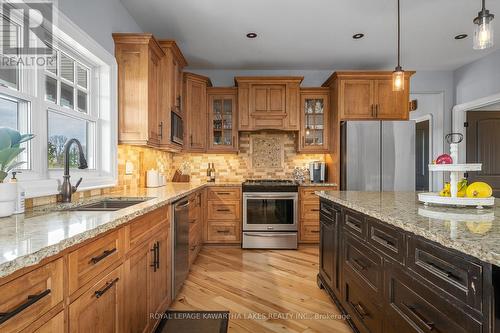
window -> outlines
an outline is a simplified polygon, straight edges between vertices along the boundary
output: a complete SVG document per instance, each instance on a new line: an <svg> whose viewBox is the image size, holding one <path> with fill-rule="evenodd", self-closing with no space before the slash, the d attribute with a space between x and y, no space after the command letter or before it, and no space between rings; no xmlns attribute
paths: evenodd
<svg viewBox="0 0 500 333"><path fill-rule="evenodd" d="M4 55L0 53L0 57L1 61L0 66L0 85L6 87L18 90L19 88L20 70L20 66L13 62L9 61L12 55ZM16 24L12 23L7 25L2 26L2 31L6 31L3 29L9 29L10 31L11 40L7 42L10 46L15 47L19 44L20 32L20 27ZM4 20L1 21L4 22ZM2 36L3 39L3 33Z"/></svg>
<svg viewBox="0 0 500 333"><path fill-rule="evenodd" d="M47 62L45 68L45 100L58 104L63 107L84 113L88 113L89 84L89 75L90 71L88 67L77 61L63 52L55 50L53 60Z"/></svg>
<svg viewBox="0 0 500 333"><path fill-rule="evenodd" d="M53 57L41 64L37 61L30 65L22 62L22 58L34 55L8 55L21 60L20 65L4 66L0 62L0 127L8 127L16 129L23 133L33 133L36 137L25 144L27 148L19 159L26 162L23 172L17 177L26 191L28 197L58 194L58 185L62 179L64 163L63 149L68 139L75 138L81 142L89 167L86 171L77 169L77 158L76 150L70 151L70 163L72 179L84 178L79 190L113 186L116 182L117 158L117 104L117 69L115 57L91 39L63 15L58 15L58 9L54 8L53 16L58 25L53 27ZM22 36L23 19L14 17L15 23L7 21L4 16L0 29L11 29L14 33L10 42L13 47ZM1 59L6 58L0 53Z"/></svg>
<svg viewBox="0 0 500 333"><path fill-rule="evenodd" d="M0 127L5 127L14 129L24 133L29 132L29 125L28 112L29 106L26 101L18 100L0 95ZM24 169L29 169L29 142L23 144L20 146L26 148L23 152L16 160L20 162L27 162L19 168Z"/></svg>

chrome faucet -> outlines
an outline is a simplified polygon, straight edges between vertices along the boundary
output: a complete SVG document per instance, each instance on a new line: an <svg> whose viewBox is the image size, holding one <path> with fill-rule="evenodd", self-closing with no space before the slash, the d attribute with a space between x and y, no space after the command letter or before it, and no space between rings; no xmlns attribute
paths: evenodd
<svg viewBox="0 0 500 333"><path fill-rule="evenodd" d="M71 201L72 194L76 191L82 180L82 178L79 179L75 186L72 186L70 182L69 165L69 155L71 146L75 143L79 151L79 164L78 169L87 169L88 167L87 162L84 155L82 146L80 142L75 138L68 141L65 145L63 153L64 155L64 180L60 192L62 196L62 202L67 203Z"/></svg>

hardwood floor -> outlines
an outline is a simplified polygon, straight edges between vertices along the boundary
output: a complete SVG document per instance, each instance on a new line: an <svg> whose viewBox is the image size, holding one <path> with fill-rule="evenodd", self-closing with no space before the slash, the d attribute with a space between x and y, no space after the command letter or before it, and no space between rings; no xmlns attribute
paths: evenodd
<svg viewBox="0 0 500 333"><path fill-rule="evenodd" d="M346 321L340 317L340 313L324 291L319 289L316 284L316 275L318 271L318 249L313 247L301 249L297 251L277 250L243 250L236 248L216 248L204 247L195 262L182 290L172 306L171 310L199 310L230 311L231 315L229 326L229 333L264 333L268 332L335 333L353 333Z"/></svg>

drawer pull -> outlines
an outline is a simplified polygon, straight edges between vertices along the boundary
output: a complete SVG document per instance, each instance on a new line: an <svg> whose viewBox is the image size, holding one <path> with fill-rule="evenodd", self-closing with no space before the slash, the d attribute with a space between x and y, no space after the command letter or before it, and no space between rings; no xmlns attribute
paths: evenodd
<svg viewBox="0 0 500 333"><path fill-rule="evenodd" d="M357 259L353 259L352 262L353 266L360 271L367 269L367 266L359 260Z"/></svg>
<svg viewBox="0 0 500 333"><path fill-rule="evenodd" d="M434 328L435 324L432 322L427 320L423 317L417 312L417 306L409 305L403 302L403 304L406 308L418 318L418 320L422 322L425 326L427 330L432 331Z"/></svg>
<svg viewBox="0 0 500 333"><path fill-rule="evenodd" d="M36 295L28 295L27 300L27 301L23 303L14 309L8 312L2 313L0 313L0 324L4 323L5 322L15 316L21 312L34 304L49 294L52 290L48 289Z"/></svg>
<svg viewBox="0 0 500 333"><path fill-rule="evenodd" d="M197 219L193 219L189 220L189 223L192 224L196 223Z"/></svg>
<svg viewBox="0 0 500 333"><path fill-rule="evenodd" d="M441 274L445 275L447 277L457 281L461 281L461 279L452 273L442 268L436 264L432 262L426 261L424 261L426 264L433 268L433 270L437 271Z"/></svg>
<svg viewBox="0 0 500 333"><path fill-rule="evenodd" d="M102 254L96 257L94 257L90 259L90 263L95 264L96 264L100 261L104 259L110 255L117 251L117 250L118 249L114 248L110 250L105 250Z"/></svg>
<svg viewBox="0 0 500 333"><path fill-rule="evenodd" d="M313 209L310 210L314 212L318 212L321 210L317 208L313 208Z"/></svg>
<svg viewBox="0 0 500 333"><path fill-rule="evenodd" d="M396 247L394 242L385 238L381 237L377 235L373 235L373 239L382 244L387 246L395 248Z"/></svg>
<svg viewBox="0 0 500 333"><path fill-rule="evenodd" d="M369 315L365 310L361 303L353 304L351 301L350 303L351 305L356 312L360 317L362 319L363 319L367 316L369 316Z"/></svg>
<svg viewBox="0 0 500 333"><path fill-rule="evenodd" d="M321 231L317 230L310 230L311 233L318 233Z"/></svg>
<svg viewBox="0 0 500 333"><path fill-rule="evenodd" d="M119 278L115 278L115 279L109 282L107 282L105 286L101 289L94 292L96 298L100 298L101 297L119 280Z"/></svg>
<svg viewBox="0 0 500 333"><path fill-rule="evenodd" d="M221 195L229 195L232 193L226 192L216 192L216 194Z"/></svg>
<svg viewBox="0 0 500 333"><path fill-rule="evenodd" d="M217 230L217 233L228 234L231 232L228 230Z"/></svg>
<svg viewBox="0 0 500 333"><path fill-rule="evenodd" d="M230 209L217 209L218 212L230 212Z"/></svg>
<svg viewBox="0 0 500 333"><path fill-rule="evenodd" d="M193 251L196 249L197 245L195 245L191 247L190 250Z"/></svg>
<svg viewBox="0 0 500 333"><path fill-rule="evenodd" d="M347 222L346 220L346 225L360 232L361 232L361 228L360 225L355 223L351 222L348 220Z"/></svg>

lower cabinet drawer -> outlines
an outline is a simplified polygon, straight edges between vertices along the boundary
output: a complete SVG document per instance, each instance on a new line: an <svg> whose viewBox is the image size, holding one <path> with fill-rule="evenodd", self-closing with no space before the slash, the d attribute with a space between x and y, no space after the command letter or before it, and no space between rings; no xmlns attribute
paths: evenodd
<svg viewBox="0 0 500 333"><path fill-rule="evenodd" d="M18 332L30 324L53 308L63 300L63 259L58 259L43 266L23 275L16 279L0 286L0 332Z"/></svg>
<svg viewBox="0 0 500 333"><path fill-rule="evenodd" d="M69 286L70 295L113 264L119 261L123 254L123 236L119 229L102 237L72 252L68 256Z"/></svg>
<svg viewBox="0 0 500 333"><path fill-rule="evenodd" d="M366 288L359 284L357 279L348 274L345 274L344 279L343 302L346 309L355 323L357 328L362 332L379 333L383 333L383 321L384 315L382 310L377 306L375 301L371 295L366 292Z"/></svg>
<svg viewBox="0 0 500 333"><path fill-rule="evenodd" d="M240 219L241 215L240 208L241 204L240 201L226 201L222 202L216 201L208 201L207 208L208 209L207 218L210 220L235 220Z"/></svg>
<svg viewBox="0 0 500 333"><path fill-rule="evenodd" d="M311 220L319 220L319 214L320 210L319 205L319 201L317 202L302 202L300 206L300 215L302 219Z"/></svg>
<svg viewBox="0 0 500 333"><path fill-rule="evenodd" d="M367 229L366 222L364 216L360 213L345 209L343 219L342 221L343 229L352 234L362 239L366 239Z"/></svg>
<svg viewBox="0 0 500 333"><path fill-rule="evenodd" d="M482 275L483 269L481 265L470 261L456 254L452 251L437 246L432 243L422 239L414 237L408 237L408 253L407 266L413 271L454 297L478 310L482 311L482 303L483 277Z"/></svg>
<svg viewBox="0 0 500 333"><path fill-rule="evenodd" d="M208 241L234 242L238 242L240 239L240 232L238 222L218 222L208 221L207 226L208 230L207 231L207 237Z"/></svg>
<svg viewBox="0 0 500 333"><path fill-rule="evenodd" d="M482 324L456 307L454 302L450 302L442 298L416 280L401 271L399 267L389 265L386 271L386 290L388 303L388 308L386 324L387 329L384 331L398 333L405 332L442 332L465 333L478 333L482 332Z"/></svg>
<svg viewBox="0 0 500 333"><path fill-rule="evenodd" d="M363 281L366 287L376 294L379 301L381 304L382 300L383 274L382 257L356 239L352 236L345 234L343 259L344 257L344 270L348 271L352 275L356 276Z"/></svg>
<svg viewBox="0 0 500 333"><path fill-rule="evenodd" d="M306 242L319 242L320 229L319 222L320 221L313 222L305 221L301 221L300 232L300 240Z"/></svg>

